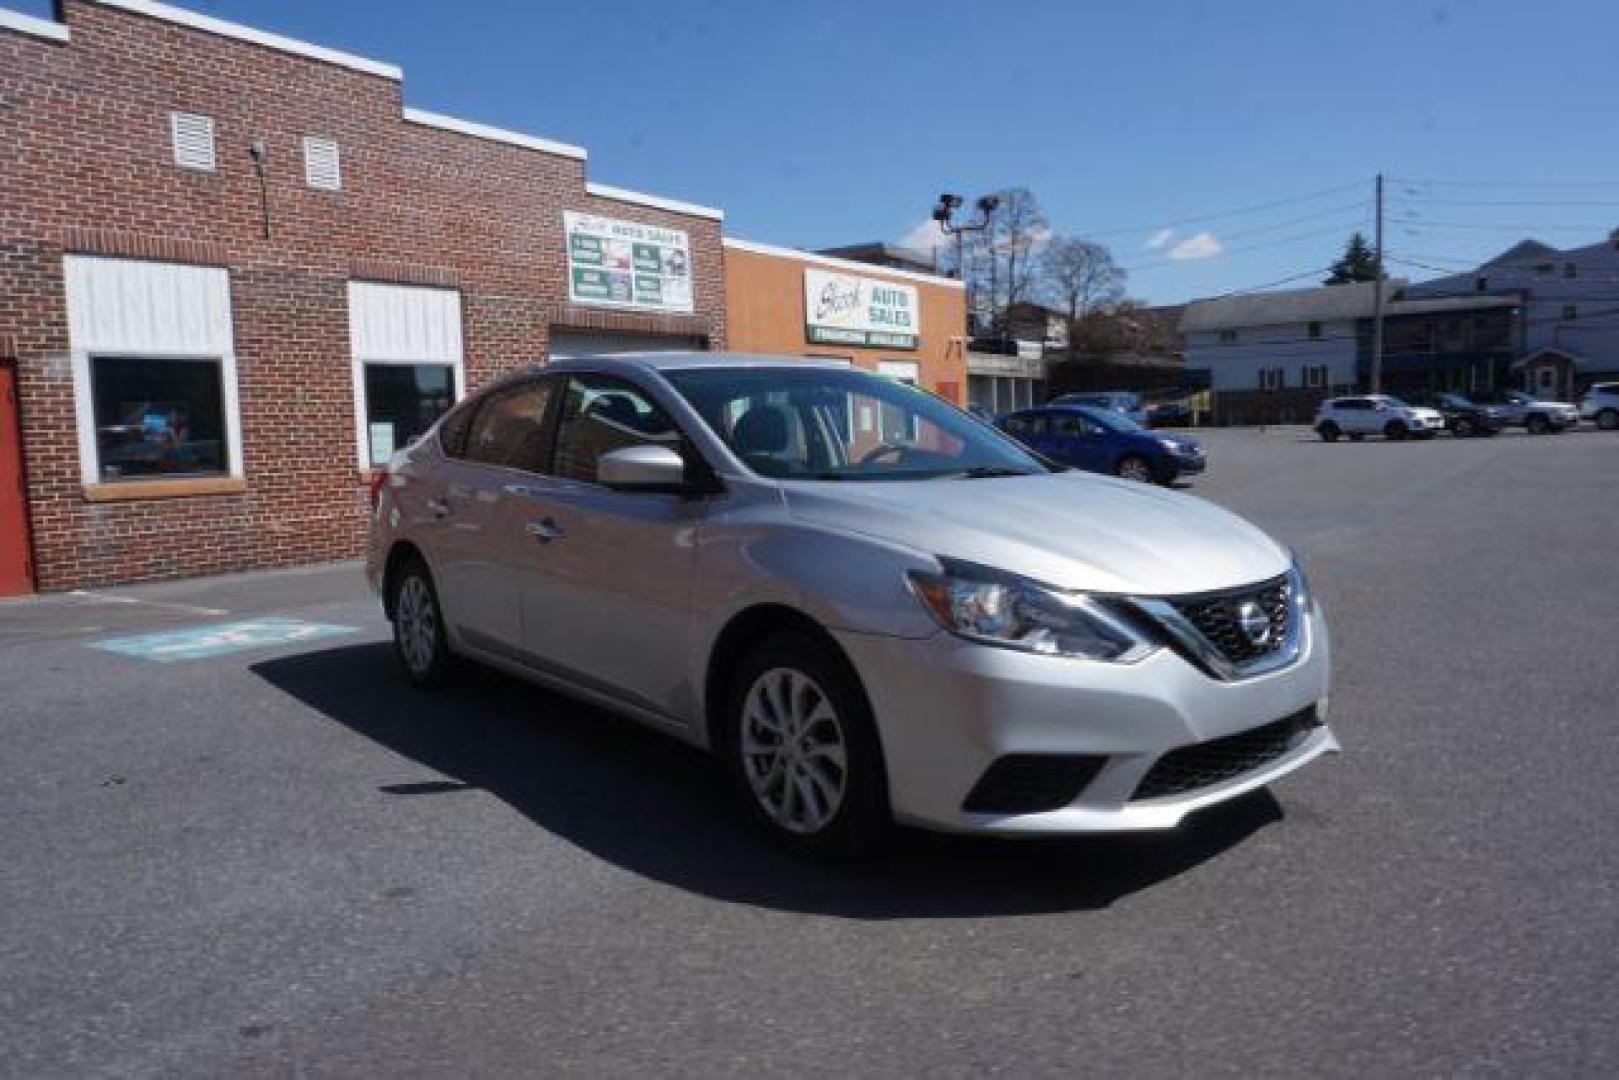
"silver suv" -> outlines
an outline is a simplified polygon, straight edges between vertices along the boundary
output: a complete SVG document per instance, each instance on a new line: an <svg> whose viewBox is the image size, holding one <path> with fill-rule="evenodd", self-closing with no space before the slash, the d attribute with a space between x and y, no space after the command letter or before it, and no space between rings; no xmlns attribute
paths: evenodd
<svg viewBox="0 0 1619 1080"><path fill-rule="evenodd" d="M1610 431L1619 429L1619 383L1614 382L1594 383L1586 392L1579 404L1580 418L1594 421L1601 430Z"/></svg>
<svg viewBox="0 0 1619 1080"><path fill-rule="evenodd" d="M1319 605L1290 553L1250 524L1199 499L1060 468L926 392L840 364L695 353L556 362L511 376L468 399L390 463L375 506L366 570L392 621L397 652L409 678L426 687L443 682L457 657L477 660L618 712L720 754L748 813L788 844L826 852L867 847L895 820L955 832L1046 833L1169 828L1193 811L1266 784L1338 745L1326 724L1329 640Z"/></svg>

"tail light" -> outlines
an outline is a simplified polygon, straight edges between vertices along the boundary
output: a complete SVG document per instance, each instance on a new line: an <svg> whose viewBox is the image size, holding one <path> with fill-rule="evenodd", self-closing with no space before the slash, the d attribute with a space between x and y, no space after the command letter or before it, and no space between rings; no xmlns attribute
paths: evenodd
<svg viewBox="0 0 1619 1080"><path fill-rule="evenodd" d="M375 510L379 503L382 488L387 478L387 469L377 468L372 470L368 484L369 502L371 508Z"/></svg>

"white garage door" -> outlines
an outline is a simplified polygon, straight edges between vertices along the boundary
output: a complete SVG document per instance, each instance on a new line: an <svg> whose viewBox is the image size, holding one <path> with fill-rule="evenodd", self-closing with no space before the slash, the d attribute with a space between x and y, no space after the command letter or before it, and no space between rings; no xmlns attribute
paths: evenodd
<svg viewBox="0 0 1619 1080"><path fill-rule="evenodd" d="M698 339L667 335L647 335L565 330L552 330L549 357L555 359L580 358L630 352L665 352L698 350L703 347Z"/></svg>

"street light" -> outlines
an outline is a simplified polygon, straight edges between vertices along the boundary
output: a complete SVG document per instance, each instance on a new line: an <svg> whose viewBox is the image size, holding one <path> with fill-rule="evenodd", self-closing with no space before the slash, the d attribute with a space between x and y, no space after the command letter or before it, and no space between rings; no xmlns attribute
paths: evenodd
<svg viewBox="0 0 1619 1080"><path fill-rule="evenodd" d="M998 197L991 195L982 196L977 201L978 221L970 223L964 222L957 224L952 222L952 216L965 202L960 195L945 193L940 195L939 200L932 212L932 219L937 222L942 232L955 237L957 250L957 274L965 283L965 269L963 236L967 233L983 231L989 227L991 218L999 203Z"/></svg>

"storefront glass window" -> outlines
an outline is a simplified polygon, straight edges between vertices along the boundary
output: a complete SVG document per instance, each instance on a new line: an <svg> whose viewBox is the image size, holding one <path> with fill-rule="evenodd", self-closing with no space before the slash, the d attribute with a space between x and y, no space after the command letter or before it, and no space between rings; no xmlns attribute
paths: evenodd
<svg viewBox="0 0 1619 1080"><path fill-rule="evenodd" d="M365 364L366 435L370 463L379 466L385 464L394 452L414 441L455 403L454 368L444 364L374 364Z"/></svg>
<svg viewBox="0 0 1619 1080"><path fill-rule="evenodd" d="M95 356L91 361L92 385L96 430L98 476L104 481L177 476L224 475L228 470L220 361L214 360L184 360Z"/></svg>

